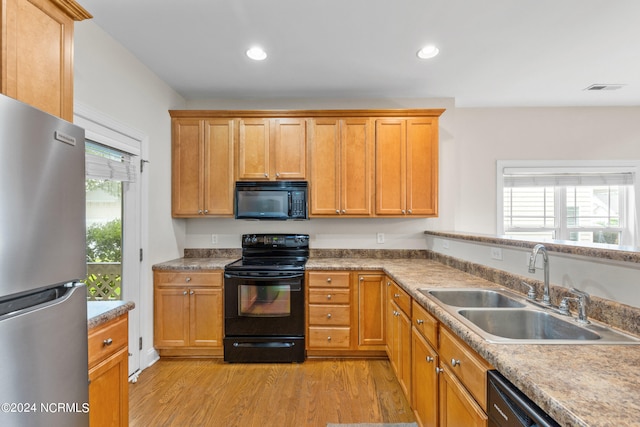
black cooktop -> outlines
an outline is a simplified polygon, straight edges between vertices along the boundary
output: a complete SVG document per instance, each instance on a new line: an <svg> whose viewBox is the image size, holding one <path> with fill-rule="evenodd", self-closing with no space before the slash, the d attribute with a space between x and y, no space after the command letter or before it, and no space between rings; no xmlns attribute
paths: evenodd
<svg viewBox="0 0 640 427"><path fill-rule="evenodd" d="M304 234L245 234L242 238L242 258L231 263L224 267L226 271L303 271L309 255L309 236Z"/></svg>

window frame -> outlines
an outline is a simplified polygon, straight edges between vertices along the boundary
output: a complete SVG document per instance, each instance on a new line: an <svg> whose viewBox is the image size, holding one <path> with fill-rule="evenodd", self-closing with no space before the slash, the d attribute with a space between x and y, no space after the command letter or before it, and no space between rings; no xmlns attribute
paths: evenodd
<svg viewBox="0 0 640 427"><path fill-rule="evenodd" d="M600 171L605 172L615 170L619 172L633 172L633 186L626 189L624 196L624 204L621 208L621 217L627 224L620 223L620 227L607 227L606 229L589 227L581 227L574 231L597 231L622 229L620 241L620 246L640 246L638 234L638 214L640 210L640 161L628 160L579 160L575 161L561 160L498 160L496 166L496 198L497 202L496 229L498 235L505 235L504 218L504 169L538 170L542 173L561 170L574 171L579 170ZM544 227L536 228L521 228L522 232L547 231L552 231L554 235L553 240L565 240L574 229L567 227L566 221L556 221L555 228ZM564 200L566 200L566 186L562 190L554 189L554 218L566 219L566 209Z"/></svg>

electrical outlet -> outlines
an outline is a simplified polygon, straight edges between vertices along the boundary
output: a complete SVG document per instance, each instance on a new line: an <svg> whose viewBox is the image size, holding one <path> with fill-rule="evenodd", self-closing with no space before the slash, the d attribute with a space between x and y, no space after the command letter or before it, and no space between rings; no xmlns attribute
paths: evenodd
<svg viewBox="0 0 640 427"><path fill-rule="evenodd" d="M218 243L218 235L216 234L212 234L211 237L211 242L214 246L215 245Z"/></svg>
<svg viewBox="0 0 640 427"><path fill-rule="evenodd" d="M377 243L379 244L383 244L385 241L385 237L384 233L377 233L376 238L377 236Z"/></svg>
<svg viewBox="0 0 640 427"><path fill-rule="evenodd" d="M503 258L502 252L501 248L496 247L492 247L491 250L491 258L497 260L502 260Z"/></svg>

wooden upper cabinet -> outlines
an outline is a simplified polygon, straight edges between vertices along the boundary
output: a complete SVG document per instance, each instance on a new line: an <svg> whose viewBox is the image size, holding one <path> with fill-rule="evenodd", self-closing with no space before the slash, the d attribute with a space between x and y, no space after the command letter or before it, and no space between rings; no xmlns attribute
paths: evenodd
<svg viewBox="0 0 640 427"><path fill-rule="evenodd" d="M73 121L73 52L74 22L93 17L73 0L5 0L0 3L0 34L1 41L0 64L0 90L4 94L69 121Z"/></svg>
<svg viewBox="0 0 640 427"><path fill-rule="evenodd" d="M270 165L270 119L239 119L239 126L238 151L238 179L255 180L262 180L269 179Z"/></svg>
<svg viewBox="0 0 640 427"><path fill-rule="evenodd" d="M376 119L376 215L389 216L437 216L438 162L438 141L437 118L416 118Z"/></svg>
<svg viewBox="0 0 640 427"><path fill-rule="evenodd" d="M343 119L319 118L312 121L310 142L311 184L312 197L310 211L311 215L322 216L348 215L357 216L370 216L372 212L371 205L371 191L373 179L371 121L367 118L349 118Z"/></svg>
<svg viewBox="0 0 640 427"><path fill-rule="evenodd" d="M204 215L233 216L233 199L234 177L233 170L234 134L234 121L229 119L213 119L205 120L186 118L173 118L172 123L172 213L174 217L191 217Z"/></svg>
<svg viewBox="0 0 640 427"><path fill-rule="evenodd" d="M254 118L240 118L239 123L238 152L238 180L300 180L306 178L306 120L298 118L266 119Z"/></svg>

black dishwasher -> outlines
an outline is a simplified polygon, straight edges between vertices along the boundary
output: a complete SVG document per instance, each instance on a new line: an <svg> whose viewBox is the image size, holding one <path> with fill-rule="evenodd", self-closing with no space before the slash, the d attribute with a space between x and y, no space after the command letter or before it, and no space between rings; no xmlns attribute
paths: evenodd
<svg viewBox="0 0 640 427"><path fill-rule="evenodd" d="M491 369L488 373L488 383L487 407L489 420L488 427L560 427L560 425L556 422L509 381L497 371Z"/></svg>

